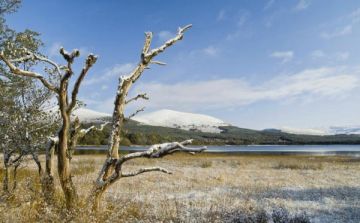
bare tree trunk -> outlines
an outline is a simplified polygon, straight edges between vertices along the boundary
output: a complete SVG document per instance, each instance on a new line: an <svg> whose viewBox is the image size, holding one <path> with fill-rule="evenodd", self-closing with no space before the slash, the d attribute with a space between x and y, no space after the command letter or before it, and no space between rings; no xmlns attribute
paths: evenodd
<svg viewBox="0 0 360 223"><path fill-rule="evenodd" d="M0 52L0 58L7 66L14 75L16 75L38 79L43 85L51 91L57 94L57 97L62 120L62 127L58 134L57 159L58 157L58 170L59 178L66 202L67 209L73 208L77 197L76 189L72 181L70 166L69 143L70 118L71 114L77 103L77 97L81 83L90 69L97 62L97 57L90 53L86 59L85 64L74 84L70 100L69 102L68 89L69 80L74 73L72 67L75 58L80 56L79 50L74 50L70 53L61 48L60 53L67 62L67 65L65 69L60 69L59 65L49 59L26 50L28 55L21 58L10 60L5 56L3 51ZM14 64L13 63L14 61L19 62L30 59L43 62L53 66L55 72L59 75L60 79L59 87L49 81L42 75L36 72L21 69ZM50 191L54 189L53 184L53 180L51 172L52 157L47 160L47 170L44 179L46 183L44 183L45 189ZM70 148L71 149L76 145L76 138L74 138L73 142Z"/></svg>
<svg viewBox="0 0 360 223"><path fill-rule="evenodd" d="M4 170L3 181L3 192L7 194L10 192L9 189L9 179L10 181L9 177L10 173L9 167L5 164Z"/></svg>
<svg viewBox="0 0 360 223"><path fill-rule="evenodd" d="M91 203L92 207L91 207L93 212L97 212L100 207L101 202L103 195L103 194L107 189L109 185L105 185L101 187L97 187L95 186L93 187L93 191L91 192L89 202Z"/></svg>
<svg viewBox="0 0 360 223"><path fill-rule="evenodd" d="M175 43L183 38L184 32L192 26L188 25L182 28L179 28L177 35L169 40L159 47L154 49L150 49L153 36L151 32L145 33L145 41L139 63L137 65L128 76L121 76L117 92L115 98L112 120L112 130L108 147L108 154L103 166L93 187L92 193L90 196L93 211L95 211L99 208L101 199L103 194L111 184L112 184L122 177L121 171L122 163L118 153L120 140L120 135L125 117L124 116L126 104L137 99L142 98L147 100L146 94L140 94L131 99L127 100L128 93L132 86L141 76L145 69L147 69L152 64L164 65L164 63L152 60L157 56ZM149 170L152 171L162 171L162 169L157 168ZM140 109L130 116L131 117L144 109Z"/></svg>
<svg viewBox="0 0 360 223"><path fill-rule="evenodd" d="M20 165L20 161L18 164L17 162L14 166L13 173L13 183L12 192L15 191L16 187L17 189L17 170Z"/></svg>
<svg viewBox="0 0 360 223"><path fill-rule="evenodd" d="M69 116L65 115L67 116L63 116L63 124L62 128L59 133L59 141L57 154L58 162L58 170L59 178L63 192L64 192L66 203L66 205L68 209L72 209L77 199L77 196L76 189L72 181L71 173L70 168L70 161L68 155L68 139L70 124L70 120Z"/></svg>
<svg viewBox="0 0 360 223"><path fill-rule="evenodd" d="M59 140L55 139L50 139L50 141L46 149L45 171L41 179L42 187L43 194L47 203L52 204L54 200L55 187L53 174L54 158L55 152L55 148Z"/></svg>

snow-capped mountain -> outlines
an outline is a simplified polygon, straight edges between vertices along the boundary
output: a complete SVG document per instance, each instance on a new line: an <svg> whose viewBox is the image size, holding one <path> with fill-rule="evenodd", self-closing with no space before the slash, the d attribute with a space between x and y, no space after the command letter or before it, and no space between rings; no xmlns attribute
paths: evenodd
<svg viewBox="0 0 360 223"><path fill-rule="evenodd" d="M206 132L217 133L221 132L220 126L228 126L230 125L221 120L208 115L189 113L164 109L153 112L136 116L132 119L134 120L147 125L169 127L174 128L178 128L186 130L192 130Z"/></svg>
<svg viewBox="0 0 360 223"><path fill-rule="evenodd" d="M284 127L280 129L283 132L294 134L313 135L337 135L344 134L348 135L355 134L360 134L360 126L329 126L331 127L323 128L307 128L309 129L294 128Z"/></svg>
<svg viewBox="0 0 360 223"><path fill-rule="evenodd" d="M344 127L338 126L331 126L333 127L329 127L328 132L331 134L360 134L360 126L342 126Z"/></svg>
<svg viewBox="0 0 360 223"><path fill-rule="evenodd" d="M73 116L77 116L80 120L82 122L101 122L106 118L112 117L111 116L111 115L106 113L98 112L90 109L84 108L80 108L73 111L72 117Z"/></svg>
<svg viewBox="0 0 360 223"><path fill-rule="evenodd" d="M297 128L287 127L283 127L279 129L282 130L280 131L287 133L293 134L308 135L329 135L327 129L323 128Z"/></svg>

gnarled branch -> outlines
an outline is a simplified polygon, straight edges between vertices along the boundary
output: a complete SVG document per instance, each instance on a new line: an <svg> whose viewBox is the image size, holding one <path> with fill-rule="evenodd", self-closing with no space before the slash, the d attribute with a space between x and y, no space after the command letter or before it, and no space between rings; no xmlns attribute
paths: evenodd
<svg viewBox="0 0 360 223"><path fill-rule="evenodd" d="M74 59L75 58L80 56L80 51L78 49L74 49L71 53L67 52L63 47L61 47L59 53L60 51L60 53L67 62L71 64L73 63Z"/></svg>
<svg viewBox="0 0 360 223"><path fill-rule="evenodd" d="M177 35L173 38L167 41L161 46L150 51L145 54L145 57L144 57L148 64L155 56L156 56L167 48L171 46L175 43L183 38L185 32L192 27L192 24L190 24L183 27L184 28L179 27Z"/></svg>
<svg viewBox="0 0 360 223"><path fill-rule="evenodd" d="M206 146L197 148L191 148L185 146L189 144L190 144L194 141L191 139L180 142L174 142L168 143L156 144L152 146L147 150L142 152L138 152L132 153L125 155L118 160L116 165L120 165L125 162L132 159L139 158L158 158L171 154L175 152L179 152L198 153L203 151L207 148Z"/></svg>
<svg viewBox="0 0 360 223"><path fill-rule="evenodd" d="M3 52L0 52L0 59L5 62L5 63L12 73L21 76L30 77L35 78L41 81L44 86L50 90L57 93L59 92L58 88L53 85L49 82L41 75L35 72L29 71L24 70L17 67L11 62L6 58Z"/></svg>
<svg viewBox="0 0 360 223"><path fill-rule="evenodd" d="M161 172L169 174L172 174L172 172L166 169L159 167L152 167L148 168L142 168L134 172L125 173L121 173L121 177L129 177L136 176L143 173L148 172L155 172L153 171Z"/></svg>
<svg viewBox="0 0 360 223"><path fill-rule="evenodd" d="M126 101L125 104L128 104L141 98L141 99L148 100L149 100L149 98L146 93L142 93L144 94L139 94L136 96Z"/></svg>
<svg viewBox="0 0 360 223"><path fill-rule="evenodd" d="M107 159L100 172L96 182L98 187L102 187L113 183L120 179L122 175L121 173L122 165L126 162L133 159L142 158L159 158L177 152L198 153L203 152L208 147L190 148L185 146L190 144L194 141L191 139L180 142L174 142L168 143L158 144L151 146L148 150L141 152L136 152L128 154L123 156L117 160L113 159ZM105 173L106 175L106 170L110 168L111 166L115 166L115 170L113 174L109 177L104 179Z"/></svg>
<svg viewBox="0 0 360 223"><path fill-rule="evenodd" d="M72 95L71 102L68 108L67 112L70 113L75 106L76 104L78 92L80 87L81 83L91 67L95 64L97 60L97 56L96 56L92 54L89 54L86 60L85 66L82 70L78 78L75 83L74 87L72 91Z"/></svg>
<svg viewBox="0 0 360 223"><path fill-rule="evenodd" d="M145 107L143 107L137 110L133 113L130 115L129 115L127 119L130 119L135 116L139 113L144 111L145 109Z"/></svg>
<svg viewBox="0 0 360 223"><path fill-rule="evenodd" d="M28 55L20 58L8 60L13 63L16 62L22 62L30 60L36 60L44 62L49 64L53 66L59 75L61 75L61 73L60 66L56 63L48 58L42 56L34 53L27 49L28 48L23 47L24 51Z"/></svg>

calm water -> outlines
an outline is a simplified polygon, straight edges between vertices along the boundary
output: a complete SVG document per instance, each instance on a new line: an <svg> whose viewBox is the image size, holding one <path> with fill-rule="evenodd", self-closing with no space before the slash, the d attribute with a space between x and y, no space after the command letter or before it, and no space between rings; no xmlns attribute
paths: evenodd
<svg viewBox="0 0 360 223"><path fill-rule="evenodd" d="M240 146L227 145L225 146L208 146L206 152L217 153L230 153L263 154L319 154L317 155L326 154L351 154L360 155L360 145L289 145L291 146L283 145L262 145ZM91 151L103 151L108 148L105 146L82 146L77 148L77 150L84 152L88 150ZM123 146L122 145L121 150L126 151L141 151L146 150L149 146L133 146L129 147Z"/></svg>

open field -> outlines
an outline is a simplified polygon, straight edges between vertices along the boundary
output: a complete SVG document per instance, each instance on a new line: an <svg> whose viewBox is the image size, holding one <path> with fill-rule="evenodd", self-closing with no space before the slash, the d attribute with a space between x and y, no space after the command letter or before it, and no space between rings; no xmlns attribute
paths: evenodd
<svg viewBox="0 0 360 223"><path fill-rule="evenodd" d="M104 157L100 155L83 155L75 156L73 162L74 181L78 186L82 202L79 204L80 212L77 216L68 216L59 210L62 204L60 195L57 207L45 208L39 196L39 184L36 175L36 170L32 163L21 169L19 174L20 182L15 197L0 200L0 222L9 222L64 221L64 219L76 222L102 222L106 221L121 222L210 222L249 222L254 219L260 220L280 212L287 212L292 216L306 216L313 222L360 222L360 157L336 156L292 156L236 155L202 154L193 156L184 154L177 154L162 159L138 160L129 163L124 171L136 170L141 167L158 166L165 167L174 172L170 175L160 173L147 173L135 177L122 179L111 188L106 195L100 213L96 217L86 214L86 210L80 210L86 207L85 198L91 189L91 182L95 179Z"/></svg>

